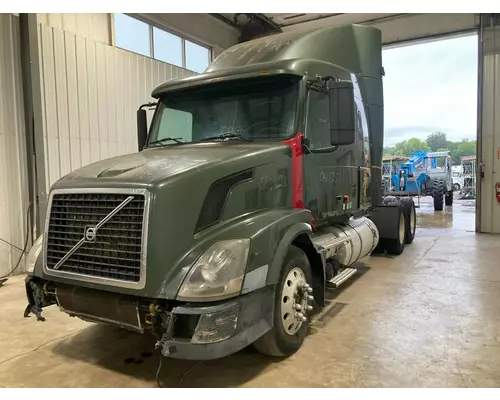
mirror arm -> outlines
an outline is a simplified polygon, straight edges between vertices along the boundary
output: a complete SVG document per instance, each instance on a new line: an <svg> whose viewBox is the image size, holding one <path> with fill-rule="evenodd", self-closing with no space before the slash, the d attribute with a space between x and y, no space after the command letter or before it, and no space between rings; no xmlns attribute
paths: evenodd
<svg viewBox="0 0 500 400"><path fill-rule="evenodd" d="M309 148L310 140L303 136L301 140L301 144L302 148L306 155L312 153L312 150Z"/></svg>
<svg viewBox="0 0 500 400"><path fill-rule="evenodd" d="M139 108L139 110L143 110L142 109L147 107L151 108L156 106L159 103L155 102L149 102L151 103L142 104Z"/></svg>

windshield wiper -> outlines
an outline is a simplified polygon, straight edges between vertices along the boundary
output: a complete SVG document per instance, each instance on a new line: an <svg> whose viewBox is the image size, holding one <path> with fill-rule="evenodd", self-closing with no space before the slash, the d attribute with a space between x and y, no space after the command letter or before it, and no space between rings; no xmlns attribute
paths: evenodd
<svg viewBox="0 0 500 400"><path fill-rule="evenodd" d="M227 132L221 134L203 138L199 140L201 141L205 141L218 139L229 138L236 138L245 141L249 142L252 141L252 140L240 134L236 134L231 132Z"/></svg>
<svg viewBox="0 0 500 400"><path fill-rule="evenodd" d="M180 139L183 139L181 138L177 138L168 137L158 140L154 141L150 143L148 143L148 147L151 145L163 143L167 141L173 141L179 144L181 144L186 143Z"/></svg>

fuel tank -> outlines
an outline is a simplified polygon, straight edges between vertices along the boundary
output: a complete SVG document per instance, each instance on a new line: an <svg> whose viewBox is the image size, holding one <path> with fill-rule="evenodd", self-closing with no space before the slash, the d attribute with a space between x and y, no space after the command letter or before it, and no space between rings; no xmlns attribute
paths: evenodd
<svg viewBox="0 0 500 400"><path fill-rule="evenodd" d="M356 219L352 218L345 224L326 227L317 232L313 240L313 244L318 248L323 250L327 259L334 257L339 261L342 266L349 266L361 259L367 256L375 249L378 244L379 238L379 233L375 224L369 219L365 217L361 217Z"/></svg>

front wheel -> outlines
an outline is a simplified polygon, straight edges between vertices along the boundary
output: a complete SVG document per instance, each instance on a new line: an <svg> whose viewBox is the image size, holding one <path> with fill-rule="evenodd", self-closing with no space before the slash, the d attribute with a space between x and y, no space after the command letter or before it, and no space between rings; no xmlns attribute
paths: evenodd
<svg viewBox="0 0 500 400"><path fill-rule="evenodd" d="M307 257L303 251L297 247L291 245L284 259L278 283L275 290L275 299L273 321L273 328L253 344L256 349L263 354L278 357L287 357L295 353L301 346L307 334L309 317L313 308L313 300L311 283L312 279L311 268Z"/></svg>

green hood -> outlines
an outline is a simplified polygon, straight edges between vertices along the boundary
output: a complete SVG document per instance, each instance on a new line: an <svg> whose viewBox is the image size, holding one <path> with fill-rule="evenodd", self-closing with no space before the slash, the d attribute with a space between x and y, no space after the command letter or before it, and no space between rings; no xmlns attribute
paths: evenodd
<svg viewBox="0 0 500 400"><path fill-rule="evenodd" d="M145 150L139 153L120 156L95 163L75 171L59 180L53 189L74 188L146 188L150 193L150 205L147 236L146 285L144 289L128 289L97 284L72 281L73 284L148 297L175 298L180 284L192 264L200 254L216 241L237 235L251 237L257 225L251 223L253 217L266 210L291 206L291 155L289 146L282 143L243 143L231 141L222 143L202 143L170 146ZM207 214L219 216L209 224L199 222L207 219ZM235 174L245 175L235 185ZM65 277L51 279L70 283ZM214 195L220 199L214 203Z"/></svg>
<svg viewBox="0 0 500 400"><path fill-rule="evenodd" d="M141 152L119 156L96 162L76 170L65 176L55 183L54 188L83 187L106 187L120 185L139 187L145 186L160 182L166 179L177 177L182 173L199 171L230 161L249 158L258 163L259 157L255 158L258 154L265 154L277 147L282 147L282 144L273 145L265 144L246 144L231 142L223 143L202 143L183 145L175 145L148 149Z"/></svg>

